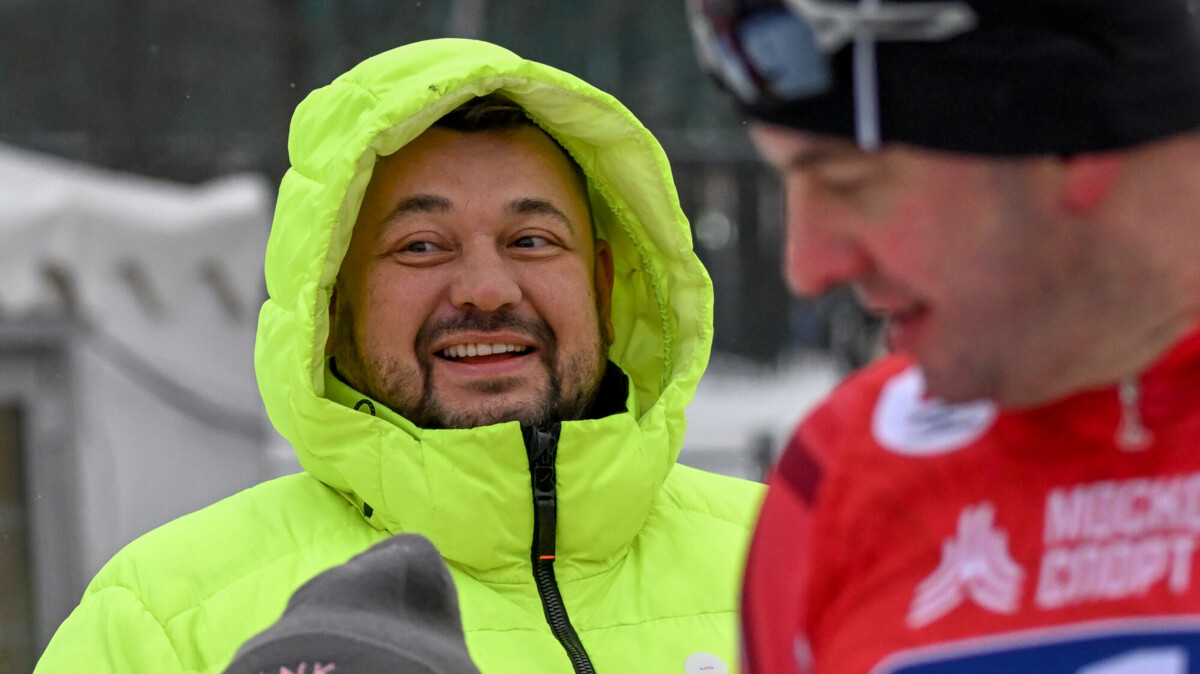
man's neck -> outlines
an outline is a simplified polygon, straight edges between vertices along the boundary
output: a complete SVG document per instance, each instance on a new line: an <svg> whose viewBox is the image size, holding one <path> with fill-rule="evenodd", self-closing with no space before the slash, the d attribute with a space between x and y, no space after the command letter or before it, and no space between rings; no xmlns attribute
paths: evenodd
<svg viewBox="0 0 1200 674"><path fill-rule="evenodd" d="M609 360L599 388L588 410L582 418L587 419L597 419L626 411L626 405L628 397L628 381L624 372L616 365Z"/></svg>

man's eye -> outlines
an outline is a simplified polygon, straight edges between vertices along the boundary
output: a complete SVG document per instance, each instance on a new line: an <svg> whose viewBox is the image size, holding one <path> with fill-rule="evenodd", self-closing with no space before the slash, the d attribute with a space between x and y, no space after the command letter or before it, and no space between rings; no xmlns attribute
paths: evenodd
<svg viewBox="0 0 1200 674"><path fill-rule="evenodd" d="M860 191L866 184L866 180L839 180L837 181L827 181L825 185L829 192L845 196L854 194Z"/></svg>
<svg viewBox="0 0 1200 674"><path fill-rule="evenodd" d="M433 243L429 241L416 241L405 245L403 249L404 252L419 253L424 253L435 252L440 249Z"/></svg>
<svg viewBox="0 0 1200 674"><path fill-rule="evenodd" d="M538 236L530 235L518 238L514 243L515 247L530 248L537 248L549 245L549 240L544 237Z"/></svg>
<svg viewBox="0 0 1200 674"><path fill-rule="evenodd" d="M826 167L819 175L822 182L832 191L842 193L854 192L868 185L876 176L878 172L877 168L872 165L861 162L838 162Z"/></svg>

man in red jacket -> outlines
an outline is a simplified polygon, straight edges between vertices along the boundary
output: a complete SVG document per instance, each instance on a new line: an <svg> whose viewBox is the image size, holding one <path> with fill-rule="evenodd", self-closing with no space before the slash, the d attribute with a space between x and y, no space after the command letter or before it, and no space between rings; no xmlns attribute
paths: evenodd
<svg viewBox="0 0 1200 674"><path fill-rule="evenodd" d="M748 561L743 607L744 665L748 672L880 673L1045 672L1181 674L1200 671L1200 296L1200 46L1195 3L1182 0L968 0L964 1L690 0L691 19L701 59L753 119L752 139L784 181L787 204L786 274L796 292L810 296L850 284L866 308L885 317L891 355L854 375L801 424L775 471Z"/></svg>

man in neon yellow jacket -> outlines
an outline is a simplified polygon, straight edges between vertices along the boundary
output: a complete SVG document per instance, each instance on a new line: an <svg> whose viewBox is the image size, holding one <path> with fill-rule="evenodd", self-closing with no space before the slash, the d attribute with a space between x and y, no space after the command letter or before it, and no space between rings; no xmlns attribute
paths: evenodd
<svg viewBox="0 0 1200 674"><path fill-rule="evenodd" d="M685 429L684 412L709 357L713 294L680 210L666 157L649 132L617 101L576 78L483 42L438 40L409 45L369 59L303 101L294 116L289 143L292 167L283 179L266 260L268 300L262 309L256 346L256 372L270 419L295 450L306 472L259 485L150 533L128 546L101 570L45 652L36 672L221 672L243 642L279 618L290 594L308 579L396 533L422 533L438 547L455 580L469 652L482 672L723 672L736 660L736 604L745 544L761 494L759 485L675 465ZM535 124L478 132L439 120L463 104L493 94L516 104Z"/></svg>

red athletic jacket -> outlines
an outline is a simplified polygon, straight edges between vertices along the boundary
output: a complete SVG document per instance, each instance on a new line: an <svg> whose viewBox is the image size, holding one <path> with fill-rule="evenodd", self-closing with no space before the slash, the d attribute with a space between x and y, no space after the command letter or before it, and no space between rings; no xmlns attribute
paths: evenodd
<svg viewBox="0 0 1200 674"><path fill-rule="evenodd" d="M1010 413L985 402L949 406L925 397L922 373L909 359L890 357L850 379L800 425L773 474L748 561L743 600L744 669L750 674L803 673L834 674L937 674L978 673L1181 674L1200 671L1200 579L1193 578L1200 544L1200 333L1199 329L1176 345L1138 380L1123 387L1085 392L1040 409Z"/></svg>

